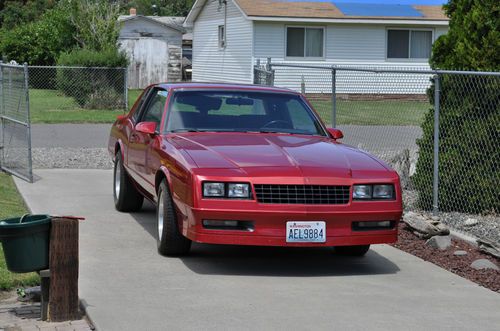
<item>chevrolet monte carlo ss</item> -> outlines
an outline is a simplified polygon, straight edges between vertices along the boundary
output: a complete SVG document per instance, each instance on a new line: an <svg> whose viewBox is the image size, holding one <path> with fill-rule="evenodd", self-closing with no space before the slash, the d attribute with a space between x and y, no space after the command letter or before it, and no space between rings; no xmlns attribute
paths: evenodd
<svg viewBox="0 0 500 331"><path fill-rule="evenodd" d="M164 255L180 255L188 252L192 242L218 244L315 247L332 246L340 254L365 255L371 244L396 242L398 225L402 212L401 189L398 174L382 161L364 152L339 142L343 135L339 130L326 128L305 97L291 90L247 85L181 83L152 85L145 89L128 114L118 118L112 127L109 142L109 150L114 161L114 198L116 209L123 212L139 211L145 197L156 205L157 234L158 252Z"/></svg>

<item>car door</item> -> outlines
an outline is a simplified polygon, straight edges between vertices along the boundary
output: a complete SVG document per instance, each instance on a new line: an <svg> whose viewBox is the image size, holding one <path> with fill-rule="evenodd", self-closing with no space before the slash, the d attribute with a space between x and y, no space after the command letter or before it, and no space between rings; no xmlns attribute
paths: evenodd
<svg viewBox="0 0 500 331"><path fill-rule="evenodd" d="M161 121L165 107L167 97L167 93L164 89L158 88L154 88L151 92L144 108L130 133L129 139L128 160L128 166L135 181L142 187L149 191L149 186L154 185L155 184L148 181L147 159L148 157L147 152L151 143L155 138L154 136L137 131L136 128L139 123L146 122L155 122L157 125L157 130L159 133Z"/></svg>

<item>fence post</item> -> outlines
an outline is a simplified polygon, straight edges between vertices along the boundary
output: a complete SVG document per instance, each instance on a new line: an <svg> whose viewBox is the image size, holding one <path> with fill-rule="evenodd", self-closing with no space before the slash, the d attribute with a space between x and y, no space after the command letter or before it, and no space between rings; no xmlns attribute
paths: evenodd
<svg viewBox="0 0 500 331"><path fill-rule="evenodd" d="M433 168L433 214L437 215L439 209L438 200L439 176L439 125L440 103L440 77L438 73L434 77L435 84L434 105L434 144L433 159L434 163Z"/></svg>
<svg viewBox="0 0 500 331"><path fill-rule="evenodd" d="M124 101L124 105L125 107L124 112L127 112L128 110L128 68L126 67L122 70L124 70L124 96L125 100Z"/></svg>
<svg viewBox="0 0 500 331"><path fill-rule="evenodd" d="M332 68L332 128L336 128L336 114L337 110L336 99L336 70L333 66Z"/></svg>
<svg viewBox="0 0 500 331"><path fill-rule="evenodd" d="M305 94L306 89L305 86L305 82L304 75L302 75L301 78L301 92L304 96Z"/></svg>
<svg viewBox="0 0 500 331"><path fill-rule="evenodd" d="M28 65L25 61L24 66L24 75L26 106L25 108L26 112L26 118L25 116L26 124L27 135L28 145L28 178L30 183L34 182L33 181L32 160L32 147L31 134L30 111L29 86L29 74Z"/></svg>

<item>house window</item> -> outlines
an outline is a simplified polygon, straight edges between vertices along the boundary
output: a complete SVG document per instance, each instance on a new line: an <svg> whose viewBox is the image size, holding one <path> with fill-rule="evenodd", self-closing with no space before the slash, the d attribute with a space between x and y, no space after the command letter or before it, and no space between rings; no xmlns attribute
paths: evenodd
<svg viewBox="0 0 500 331"><path fill-rule="evenodd" d="M287 42L286 53L286 57L308 57L319 58L323 57L324 47L324 28L296 27L287 27L287 31L286 42Z"/></svg>
<svg viewBox="0 0 500 331"><path fill-rule="evenodd" d="M219 48L223 48L226 46L226 42L225 37L226 37L225 32L225 27L224 25L220 25L219 27L218 25L218 40Z"/></svg>
<svg viewBox="0 0 500 331"><path fill-rule="evenodd" d="M427 59L431 56L432 38L432 31L424 30L414 30L390 29L387 33L387 59Z"/></svg>

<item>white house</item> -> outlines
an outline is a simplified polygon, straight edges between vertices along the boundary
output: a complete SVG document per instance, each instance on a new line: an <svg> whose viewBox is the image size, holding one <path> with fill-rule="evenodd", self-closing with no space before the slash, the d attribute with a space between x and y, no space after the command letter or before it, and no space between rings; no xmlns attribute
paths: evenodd
<svg viewBox="0 0 500 331"><path fill-rule="evenodd" d="M168 17L135 15L134 11L129 15L119 16L118 21L121 25L118 42L121 50L125 51L129 59L128 76L129 88L143 88L153 83L164 81L181 81L181 76L183 35L185 32L183 25L184 17Z"/></svg>
<svg viewBox="0 0 500 331"><path fill-rule="evenodd" d="M253 67L258 60L264 61L270 57L273 62L329 66L334 65L392 68L429 69L428 62L433 42L448 30L448 20L440 6L335 3L335 1L253 0L196 0L183 26L193 28L193 81L219 81L245 83L253 83ZM275 85L300 88L301 75L316 82L325 72L314 75L314 70L295 69L276 75ZM406 93L423 93L419 92L402 91Z"/></svg>

